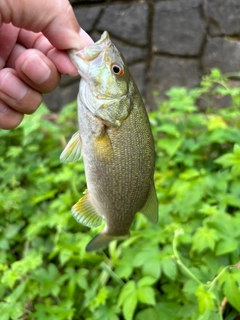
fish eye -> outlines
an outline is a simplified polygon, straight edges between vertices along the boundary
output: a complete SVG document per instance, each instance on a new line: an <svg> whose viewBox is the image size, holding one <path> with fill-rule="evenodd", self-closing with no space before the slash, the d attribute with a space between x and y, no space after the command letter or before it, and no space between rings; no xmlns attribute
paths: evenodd
<svg viewBox="0 0 240 320"><path fill-rule="evenodd" d="M114 64L112 66L112 71L115 75L120 76L122 76L124 73L124 69L119 66L120 65Z"/></svg>

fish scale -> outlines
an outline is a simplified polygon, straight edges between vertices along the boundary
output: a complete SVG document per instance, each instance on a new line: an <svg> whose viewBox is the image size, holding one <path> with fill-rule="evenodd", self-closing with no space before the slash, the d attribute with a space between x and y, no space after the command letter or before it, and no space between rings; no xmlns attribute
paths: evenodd
<svg viewBox="0 0 240 320"><path fill-rule="evenodd" d="M111 240L128 236L130 227L136 213L140 212L144 214L153 222L157 222L158 214L158 202L155 191L153 178L154 170L154 144L148 117L140 94L122 56L111 42L108 33L104 32L100 40L94 44L80 51L71 50L69 55L82 77L79 88L78 105L79 134L74 135L61 155L61 160L68 162L72 159L76 161L80 151L75 149L81 148L81 154L83 158L87 185L87 192L72 208L73 216L81 223L89 227L95 227L101 224L102 218L106 220L105 230L94 238L87 245L86 250L91 251L106 247ZM114 72L119 70L119 75ZM113 69L113 65L118 68Z"/></svg>

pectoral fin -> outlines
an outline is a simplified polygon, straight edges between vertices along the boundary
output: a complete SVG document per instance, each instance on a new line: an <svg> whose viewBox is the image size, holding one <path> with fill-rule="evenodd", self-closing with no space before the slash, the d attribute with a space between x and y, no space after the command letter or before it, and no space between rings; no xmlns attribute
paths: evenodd
<svg viewBox="0 0 240 320"><path fill-rule="evenodd" d="M153 182L152 185L151 185L147 199L143 207L140 211L143 214L151 221L155 224L158 220L158 201L155 189Z"/></svg>
<svg viewBox="0 0 240 320"><path fill-rule="evenodd" d="M94 137L94 152L97 158L98 159L107 162L111 161L113 158L113 150L111 142L108 134L107 131L103 131L105 132L99 137Z"/></svg>
<svg viewBox="0 0 240 320"><path fill-rule="evenodd" d="M60 157L60 161L65 163L74 162L80 159L81 157L81 140L78 130L72 137L61 154Z"/></svg>
<svg viewBox="0 0 240 320"><path fill-rule="evenodd" d="M92 228L92 227L96 227L100 226L102 222L102 218L100 214L97 211L92 204L88 193L85 194L72 208L71 212L74 217L77 221L85 226Z"/></svg>

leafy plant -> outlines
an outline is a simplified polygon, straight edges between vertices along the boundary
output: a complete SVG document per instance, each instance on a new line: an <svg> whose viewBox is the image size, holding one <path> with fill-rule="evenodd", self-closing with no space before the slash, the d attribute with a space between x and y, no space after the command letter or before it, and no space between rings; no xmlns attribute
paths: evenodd
<svg viewBox="0 0 240 320"><path fill-rule="evenodd" d="M99 228L91 230L80 225L71 217L70 210L86 188L83 163L60 164L59 156L68 139L77 129L76 103L68 104L59 115L53 115L43 106L33 115L27 117L18 129L0 132L0 305L1 319L58 319L111 320L124 319L205 320L236 319L240 312L240 271L239 267L240 217L240 144L239 89L228 87L227 77L215 70L203 80L201 86L195 89L173 88L167 93L169 100L158 102L160 108L149 115L155 140L156 158L155 183L159 200L159 221L157 225L150 224L143 215L137 214L132 226L130 238L120 243L112 242L107 250L87 254L84 247L92 237L99 232ZM216 95L231 96L232 106L224 109L208 108L203 114L197 107L198 99L203 96L210 97Z"/></svg>

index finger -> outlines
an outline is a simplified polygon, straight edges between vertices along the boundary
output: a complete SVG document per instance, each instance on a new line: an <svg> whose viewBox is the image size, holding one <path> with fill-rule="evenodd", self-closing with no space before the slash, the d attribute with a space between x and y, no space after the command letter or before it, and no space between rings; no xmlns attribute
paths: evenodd
<svg viewBox="0 0 240 320"><path fill-rule="evenodd" d="M18 38L19 29L15 27L11 24L4 24L4 22L0 28L0 70L5 67L7 61L16 42L17 36Z"/></svg>
<svg viewBox="0 0 240 320"><path fill-rule="evenodd" d="M78 74L76 69L74 65L73 65L66 52L55 48L53 46L45 36L41 33L36 33L23 29L21 29L21 30L18 37L18 43L20 44L27 49L36 49L40 51L46 55L55 65L60 73L74 76Z"/></svg>

